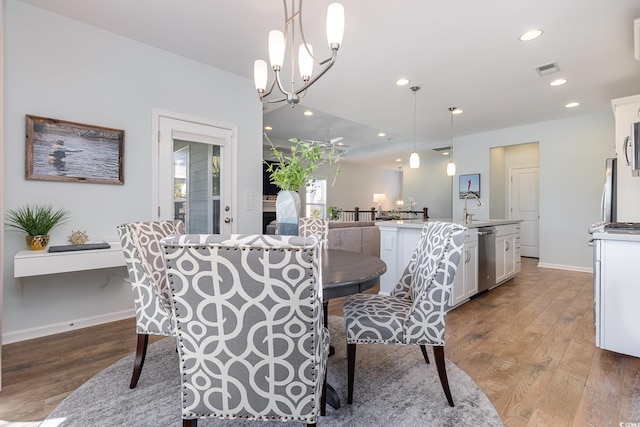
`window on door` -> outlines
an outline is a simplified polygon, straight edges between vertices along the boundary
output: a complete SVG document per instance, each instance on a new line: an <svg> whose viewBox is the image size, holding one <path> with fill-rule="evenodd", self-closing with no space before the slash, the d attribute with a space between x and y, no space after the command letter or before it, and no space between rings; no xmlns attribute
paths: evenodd
<svg viewBox="0 0 640 427"><path fill-rule="evenodd" d="M220 154L221 146L187 141L174 140L174 218L184 220L187 232L192 233L220 233L221 199Z"/></svg>
<svg viewBox="0 0 640 427"><path fill-rule="evenodd" d="M326 178L317 178L306 187L306 216L311 217L326 218Z"/></svg>

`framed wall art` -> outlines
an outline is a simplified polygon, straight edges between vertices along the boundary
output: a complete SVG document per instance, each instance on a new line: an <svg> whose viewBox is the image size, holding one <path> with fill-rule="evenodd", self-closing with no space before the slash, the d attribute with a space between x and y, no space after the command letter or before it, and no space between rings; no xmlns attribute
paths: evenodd
<svg viewBox="0 0 640 427"><path fill-rule="evenodd" d="M106 184L124 184L124 130L120 130L41 117L26 115L26 172L25 176L27 180L42 180L99 183Z"/></svg>
<svg viewBox="0 0 640 427"><path fill-rule="evenodd" d="M464 199L470 192L479 198L480 198L480 174L468 174L466 175L460 175L459 180L459 199Z"/></svg>

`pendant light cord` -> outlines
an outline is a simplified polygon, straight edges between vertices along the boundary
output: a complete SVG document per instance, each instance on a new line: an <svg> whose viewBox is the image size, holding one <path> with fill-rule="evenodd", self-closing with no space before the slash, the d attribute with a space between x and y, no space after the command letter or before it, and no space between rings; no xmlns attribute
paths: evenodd
<svg viewBox="0 0 640 427"><path fill-rule="evenodd" d="M453 140L454 136L453 129L453 112L455 109L455 107L451 107L449 108L450 112L450 118L451 134L450 153L450 159L452 162L453 158Z"/></svg>
<svg viewBox="0 0 640 427"><path fill-rule="evenodd" d="M421 89L420 88L419 86L410 87L414 94L414 112L413 117L414 127L413 131L414 147L414 152L417 152L417 91Z"/></svg>

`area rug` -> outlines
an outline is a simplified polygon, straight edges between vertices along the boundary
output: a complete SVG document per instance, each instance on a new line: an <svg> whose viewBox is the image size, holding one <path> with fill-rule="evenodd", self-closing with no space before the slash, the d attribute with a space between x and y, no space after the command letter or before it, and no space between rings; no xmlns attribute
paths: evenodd
<svg viewBox="0 0 640 427"><path fill-rule="evenodd" d="M338 410L328 406L326 416L319 418L317 426L391 426L395 427L438 426L503 426L501 419L487 397L471 378L447 359L447 372L455 407L449 407L438 378L430 349L431 364L426 365L418 346L362 345L358 347L353 405L346 405L346 350L343 321L342 317L331 317L329 323L332 343L337 351L329 360L328 381L337 391L343 404ZM65 399L40 426L47 427L72 426L111 427L126 425L157 427L181 426L178 362L174 339L166 338L149 346L143 371L137 386L134 390L128 389L134 354L127 356L93 377ZM276 426L305 425L301 423L266 422L237 420L199 419L198 426L270 427Z"/></svg>

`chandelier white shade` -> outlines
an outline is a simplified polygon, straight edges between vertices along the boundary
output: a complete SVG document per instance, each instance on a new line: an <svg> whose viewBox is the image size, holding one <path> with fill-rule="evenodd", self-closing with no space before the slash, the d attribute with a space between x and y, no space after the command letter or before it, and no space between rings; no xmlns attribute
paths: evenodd
<svg viewBox="0 0 640 427"><path fill-rule="evenodd" d="M417 92L421 88L418 86L414 86L410 88L414 94L414 114L413 118L414 126L413 132L414 142L414 149L410 156L409 164L411 169L415 169L419 168L420 164L420 157L416 149L416 143L417 135L416 137L417 119Z"/></svg>
<svg viewBox="0 0 640 427"><path fill-rule="evenodd" d="M328 45L331 50L331 57L320 62L314 55L313 47L307 43L302 28L302 0L283 0L285 12L285 25L284 32L277 30L270 31L268 40L269 58L270 66L274 73L272 82L268 84L268 67L265 60L256 60L254 64L254 81L256 89L262 102L279 102L286 101L293 106L298 103L305 94L307 89L319 79L335 63L344 32L344 6L339 3L333 3L329 5L327 12L326 28ZM290 87L283 86L281 79L281 73L288 44L290 45L291 65ZM295 65L296 61L302 82L301 87L296 87L295 80ZM274 100L267 99L276 86L283 96ZM301 41L297 53L297 61L295 55L296 28ZM313 71L314 63L323 67L314 77Z"/></svg>

